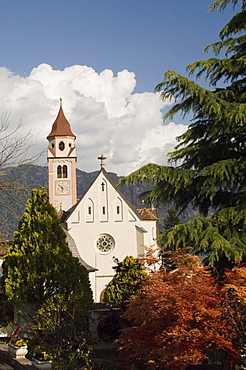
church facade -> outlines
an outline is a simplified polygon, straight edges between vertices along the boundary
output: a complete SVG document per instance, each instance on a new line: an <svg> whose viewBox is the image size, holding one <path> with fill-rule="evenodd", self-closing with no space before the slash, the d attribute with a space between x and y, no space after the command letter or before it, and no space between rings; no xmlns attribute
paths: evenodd
<svg viewBox="0 0 246 370"><path fill-rule="evenodd" d="M134 207L110 176L105 169L105 156L99 157L101 168L94 180L82 197L77 200L76 183L76 151L75 142L76 138L71 129L70 125L65 116L61 104L58 115L47 138L49 142L48 149L49 193L50 201L59 212L61 219L61 224L67 235L67 242L72 252L88 270L95 302L101 302L106 285L113 279L115 261L122 261L128 254L136 257L143 256L145 252L144 246L156 245L156 238L158 229L156 211L144 208L139 211Z"/></svg>

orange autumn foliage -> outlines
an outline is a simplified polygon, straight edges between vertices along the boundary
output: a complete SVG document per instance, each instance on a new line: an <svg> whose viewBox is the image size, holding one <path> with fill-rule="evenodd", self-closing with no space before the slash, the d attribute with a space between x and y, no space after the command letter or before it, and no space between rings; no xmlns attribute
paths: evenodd
<svg viewBox="0 0 246 370"><path fill-rule="evenodd" d="M235 349L237 349L240 354L240 358L241 366L242 364L244 369L246 365L246 345L245 347L246 339L246 266L235 266L234 268L225 272L225 277L222 288L223 300L223 315L227 322L228 326L233 334L233 342Z"/></svg>
<svg viewBox="0 0 246 370"><path fill-rule="evenodd" d="M207 356L207 352L216 349L221 349L233 357L236 353L233 348L232 342L227 335L227 322L223 320L221 306L221 297L215 280L202 265L197 257L180 251L173 252L169 259L176 268L168 273L165 268L150 274L142 290L136 295L131 297L125 316L133 325L123 330L123 337L118 341L120 344L119 357L123 363L127 364L129 368L136 366L140 368L146 365L150 368L157 368L180 369L191 364L200 364Z"/></svg>
<svg viewBox="0 0 246 370"><path fill-rule="evenodd" d="M246 304L246 267L244 266L237 266L239 267L235 267L231 270L227 270L225 273L225 278L224 291L228 291L229 289L233 290L237 298L237 300L244 304Z"/></svg>

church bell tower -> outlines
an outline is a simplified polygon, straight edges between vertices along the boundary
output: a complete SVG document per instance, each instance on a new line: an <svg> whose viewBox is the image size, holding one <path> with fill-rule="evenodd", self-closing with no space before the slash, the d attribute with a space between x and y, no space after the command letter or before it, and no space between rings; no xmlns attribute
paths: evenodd
<svg viewBox="0 0 246 370"><path fill-rule="evenodd" d="M62 107L62 99L60 99L60 108L57 117L47 138L49 142L48 147L48 176L49 196L51 204L58 210L69 210L77 201L76 170L76 152L75 141L76 137L72 131L70 125L65 116Z"/></svg>

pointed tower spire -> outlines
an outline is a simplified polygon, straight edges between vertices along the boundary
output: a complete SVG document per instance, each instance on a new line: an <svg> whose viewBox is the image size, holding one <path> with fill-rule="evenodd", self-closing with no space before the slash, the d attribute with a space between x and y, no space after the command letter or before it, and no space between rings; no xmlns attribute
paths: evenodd
<svg viewBox="0 0 246 370"><path fill-rule="evenodd" d="M51 132L47 137L49 142L48 147L48 174L49 196L51 204L57 209L67 210L73 206L77 201L76 172L76 151L75 140L76 138L71 129L70 125L65 116L62 107L62 99L60 99L60 108L56 119L52 126Z"/></svg>
<svg viewBox="0 0 246 370"><path fill-rule="evenodd" d="M47 137L48 140L56 136L69 136L75 138L76 138L71 129L70 124L66 118L63 111L62 106L62 98L60 98L60 108L56 119L54 123L53 124L52 129L50 133Z"/></svg>

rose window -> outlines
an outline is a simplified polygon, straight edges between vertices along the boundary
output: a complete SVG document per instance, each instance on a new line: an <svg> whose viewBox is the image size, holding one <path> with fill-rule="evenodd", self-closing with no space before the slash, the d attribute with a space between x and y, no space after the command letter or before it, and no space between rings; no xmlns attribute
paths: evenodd
<svg viewBox="0 0 246 370"><path fill-rule="evenodd" d="M115 243L113 238L112 237L112 236L105 234L104 234L100 236L97 241L97 244L96 244L99 251L104 253L109 252L114 248Z"/></svg>

